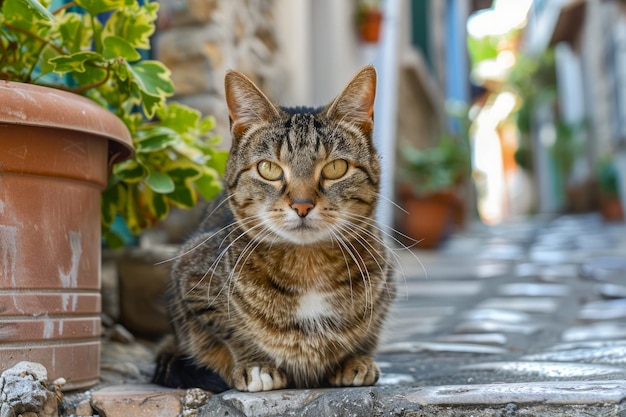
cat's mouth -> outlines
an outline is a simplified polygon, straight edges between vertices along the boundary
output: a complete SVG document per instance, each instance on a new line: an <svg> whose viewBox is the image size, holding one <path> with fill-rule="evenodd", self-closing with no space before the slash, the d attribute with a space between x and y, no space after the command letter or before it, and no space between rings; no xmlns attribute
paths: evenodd
<svg viewBox="0 0 626 417"><path fill-rule="evenodd" d="M329 239L328 231L315 225L313 221L309 219L303 218L289 224L287 227L281 228L280 236L284 239L292 243L301 244L310 244L315 243Z"/></svg>

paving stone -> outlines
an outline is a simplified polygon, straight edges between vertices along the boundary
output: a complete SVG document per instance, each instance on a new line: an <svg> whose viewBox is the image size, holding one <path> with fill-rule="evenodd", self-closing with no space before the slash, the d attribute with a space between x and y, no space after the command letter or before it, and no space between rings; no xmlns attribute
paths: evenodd
<svg viewBox="0 0 626 417"><path fill-rule="evenodd" d="M626 338L626 324L611 322L606 323L598 323L590 325L580 326L575 326L568 329L563 332L561 339L566 342L582 341L604 339L617 339Z"/></svg>
<svg viewBox="0 0 626 417"><path fill-rule="evenodd" d="M436 404L446 405L475 404L485 405L514 403L519 404L540 403L552 405L561 404L594 404L598 403L613 404L622 402L626 397L626 381L600 381L566 382L557 382L516 383L502 384L466 385L419 388L405 396L407 400L421 405Z"/></svg>
<svg viewBox="0 0 626 417"><path fill-rule="evenodd" d="M594 287L594 291L598 294L604 298L609 299L613 299L626 298L626 285L620 285L607 283L605 284L599 284Z"/></svg>
<svg viewBox="0 0 626 417"><path fill-rule="evenodd" d="M480 309L469 310L463 314L463 318L467 320L478 321L491 321L516 324L519 323L531 322L532 316L526 313L518 311L514 311L499 309L480 308Z"/></svg>
<svg viewBox="0 0 626 417"><path fill-rule="evenodd" d="M299 409L310 403L319 397L329 392L329 390L320 389L318 390L287 390L263 392L253 394L249 393L231 391L223 394L221 399L225 402L231 403L235 408L246 416L273 416L282 414L292 410Z"/></svg>
<svg viewBox="0 0 626 417"><path fill-rule="evenodd" d="M567 350L560 350L540 353L523 356L519 359L532 361L574 362L619 365L626 365L626 346L620 345L615 346L589 347L574 348Z"/></svg>
<svg viewBox="0 0 626 417"><path fill-rule="evenodd" d="M536 245L529 253L529 258L534 262L552 264L565 263L570 259L571 253L561 249L557 250L554 250L549 247Z"/></svg>
<svg viewBox="0 0 626 417"><path fill-rule="evenodd" d="M512 310L530 313L542 313L549 314L555 312L559 306L559 302L557 299L546 297L502 297L498 298L491 298L478 303L477 308Z"/></svg>
<svg viewBox="0 0 626 417"><path fill-rule="evenodd" d="M536 333L541 330L544 326L539 324L520 324L506 323L491 321L475 321L471 322L462 322L454 327L454 333L507 333L529 335Z"/></svg>
<svg viewBox="0 0 626 417"><path fill-rule="evenodd" d="M484 344L489 345L506 345L508 340L504 334L498 333L485 333L471 334L455 334L439 336L434 339L438 342L457 343Z"/></svg>
<svg viewBox="0 0 626 417"><path fill-rule="evenodd" d="M578 276L579 270L579 266L576 264L566 264L548 265L540 263L533 263L528 262L524 263L518 263L515 267L515 275L520 278L539 277L541 280L550 282L555 281L559 281L565 278L574 277Z"/></svg>
<svg viewBox="0 0 626 417"><path fill-rule="evenodd" d="M609 281L615 279L620 280L626 277L626 257L598 257L600 258L593 259L583 264L580 269L580 273L583 277L601 281Z"/></svg>
<svg viewBox="0 0 626 417"><path fill-rule="evenodd" d="M610 320L624 318L626 317L626 299L617 299L613 300L601 300L588 303L583 306L578 315L579 320L591 321Z"/></svg>
<svg viewBox="0 0 626 417"><path fill-rule="evenodd" d="M412 298L429 297L459 297L476 295L483 289L483 283L479 281L469 281L439 280L431 279L431 280L407 283L406 287L408 296Z"/></svg>
<svg viewBox="0 0 626 417"><path fill-rule="evenodd" d="M562 343L551 346L546 349L546 351L558 351L578 349L585 348L600 348L618 346L626 346L626 339L624 340L595 340L575 342Z"/></svg>
<svg viewBox="0 0 626 417"><path fill-rule="evenodd" d="M509 284L505 284L498 287L498 294L506 296L517 296L540 297L563 297L569 295L571 292L571 286L560 284L536 283L511 283Z"/></svg>
<svg viewBox="0 0 626 417"><path fill-rule="evenodd" d="M92 392L92 405L98 412L107 417L171 417L180 415L182 411L181 398L186 394L185 390L171 389L149 384L127 384L112 386L100 389Z"/></svg>
<svg viewBox="0 0 626 417"><path fill-rule="evenodd" d="M380 377L377 383L379 385L392 385L411 384L415 382L415 378L409 374L405 374L387 373L383 372Z"/></svg>
<svg viewBox="0 0 626 417"><path fill-rule="evenodd" d="M498 260L505 260L510 261L521 260L525 256L524 249L518 245L510 244L498 244L496 245L490 245L482 247L479 255L479 259Z"/></svg>
<svg viewBox="0 0 626 417"><path fill-rule="evenodd" d="M531 375L540 378L569 378L573 379L588 378L601 379L610 377L614 379L626 377L626 369L612 366L590 364L568 363L561 363L553 357L549 356L536 355L535 357L526 356L522 357L520 361L502 362L489 362L460 366L461 370L491 371L521 375Z"/></svg>
<svg viewBox="0 0 626 417"><path fill-rule="evenodd" d="M491 346L486 346L477 344L463 343L448 343L426 342L400 342L388 344L380 348L378 352L382 354L397 353L437 352L475 353L482 354L500 354L507 353L507 350L499 347Z"/></svg>

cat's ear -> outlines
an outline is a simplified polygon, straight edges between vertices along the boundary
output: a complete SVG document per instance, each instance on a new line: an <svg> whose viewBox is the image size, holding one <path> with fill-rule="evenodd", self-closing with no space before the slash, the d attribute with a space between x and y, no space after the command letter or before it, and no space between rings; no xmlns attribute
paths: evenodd
<svg viewBox="0 0 626 417"><path fill-rule="evenodd" d="M279 115L278 109L250 79L238 71L229 70L225 76L225 95L228 108L233 139L239 138L251 127L255 124L270 120Z"/></svg>
<svg viewBox="0 0 626 417"><path fill-rule="evenodd" d="M366 66L357 73L346 86L336 99L329 104L326 111L327 116L337 121L345 121L357 125L361 130L367 134L371 133L373 126L374 105L376 89L376 69L372 66Z"/></svg>

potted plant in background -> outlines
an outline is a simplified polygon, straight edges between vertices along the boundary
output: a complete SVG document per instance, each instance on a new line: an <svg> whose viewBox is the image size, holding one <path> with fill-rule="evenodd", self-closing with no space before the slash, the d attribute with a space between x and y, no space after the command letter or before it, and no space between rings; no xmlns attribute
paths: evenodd
<svg viewBox="0 0 626 417"><path fill-rule="evenodd" d="M618 181L619 181L616 169L610 155L600 159L597 168L596 176L599 190L600 204L600 211L604 220L608 222L618 222L624 220L624 210L622 206L619 194Z"/></svg>
<svg viewBox="0 0 626 417"><path fill-rule="evenodd" d="M380 0L358 0L356 8L355 22L358 35L363 42L372 43L376 43L379 41L383 19L383 13L381 7Z"/></svg>
<svg viewBox="0 0 626 417"><path fill-rule="evenodd" d="M219 179L227 154L215 147L218 138L212 134L213 119L182 105L165 103L174 92L169 70L158 61L140 59L142 51L148 51L159 4L127 0L78 0L53 9L48 1L26 0L0 0L0 280L0 369L26 358L46 364L51 380L62 376L68 380L67 390L87 386L98 382L100 345L100 241L102 235L112 247L123 243L110 227L115 217L121 217L132 232L138 233L168 215L170 206L192 207L199 195L209 199L221 190Z"/></svg>
<svg viewBox="0 0 626 417"><path fill-rule="evenodd" d="M439 136L434 146L419 149L406 141L400 142L397 173L398 193L401 205L406 211L402 219L401 226L406 235L418 242L415 247L429 249L438 247L453 228L460 228L464 226L466 208L465 202L471 169L471 154L469 144L469 134L470 124L467 106L463 103L450 101L445 104L445 112L450 118L456 133L446 130Z"/></svg>
<svg viewBox="0 0 626 417"><path fill-rule="evenodd" d="M465 208L461 195L464 183L468 179L470 166L469 148L448 136L443 136L436 146L426 149L419 149L406 144L400 147L400 153L398 173L400 202L406 213L403 218L402 227L405 234L419 243L415 247L429 249L438 247L450 231L456 226L461 227L464 221Z"/></svg>

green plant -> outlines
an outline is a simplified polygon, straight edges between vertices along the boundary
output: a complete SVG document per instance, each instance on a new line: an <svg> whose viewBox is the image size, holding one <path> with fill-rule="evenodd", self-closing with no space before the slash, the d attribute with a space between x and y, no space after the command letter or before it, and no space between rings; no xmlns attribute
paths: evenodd
<svg viewBox="0 0 626 417"><path fill-rule="evenodd" d="M608 198L619 198L619 181L617 172L612 159L609 155L605 157L601 158L597 165L596 172L599 189L602 196Z"/></svg>
<svg viewBox="0 0 626 417"><path fill-rule="evenodd" d="M189 208L195 204L199 194L209 200L222 189L219 180L225 166L226 152L215 147L219 139L213 132L214 120L210 117L202 117L198 111L177 103L167 104L166 99L174 93L170 72L160 61L140 59L150 48L150 37L154 32L159 4L134 0L76 0L53 10L50 0L0 0L0 79L49 86L85 95L112 112L123 121L131 133L136 151L134 158L114 166L108 187L103 193L102 210L103 235L111 246L120 246L121 240L110 228L115 216L122 216L132 233L138 233L167 216L171 205Z"/></svg>
<svg viewBox="0 0 626 417"><path fill-rule="evenodd" d="M469 157L469 149L450 136L444 135L436 146L426 149L419 149L405 143L400 148L399 180L404 184L409 186L415 195L421 196L451 189L469 175L470 162Z"/></svg>
<svg viewBox="0 0 626 417"><path fill-rule="evenodd" d="M443 191L449 191L469 177L471 166L471 153L469 145L469 133L470 127L469 110L466 104L462 102L450 100L445 103L445 113L449 118L454 128L444 130L435 146L423 149L419 149L405 142L400 142L399 153L398 178L405 186L409 186L415 195L421 196Z"/></svg>

